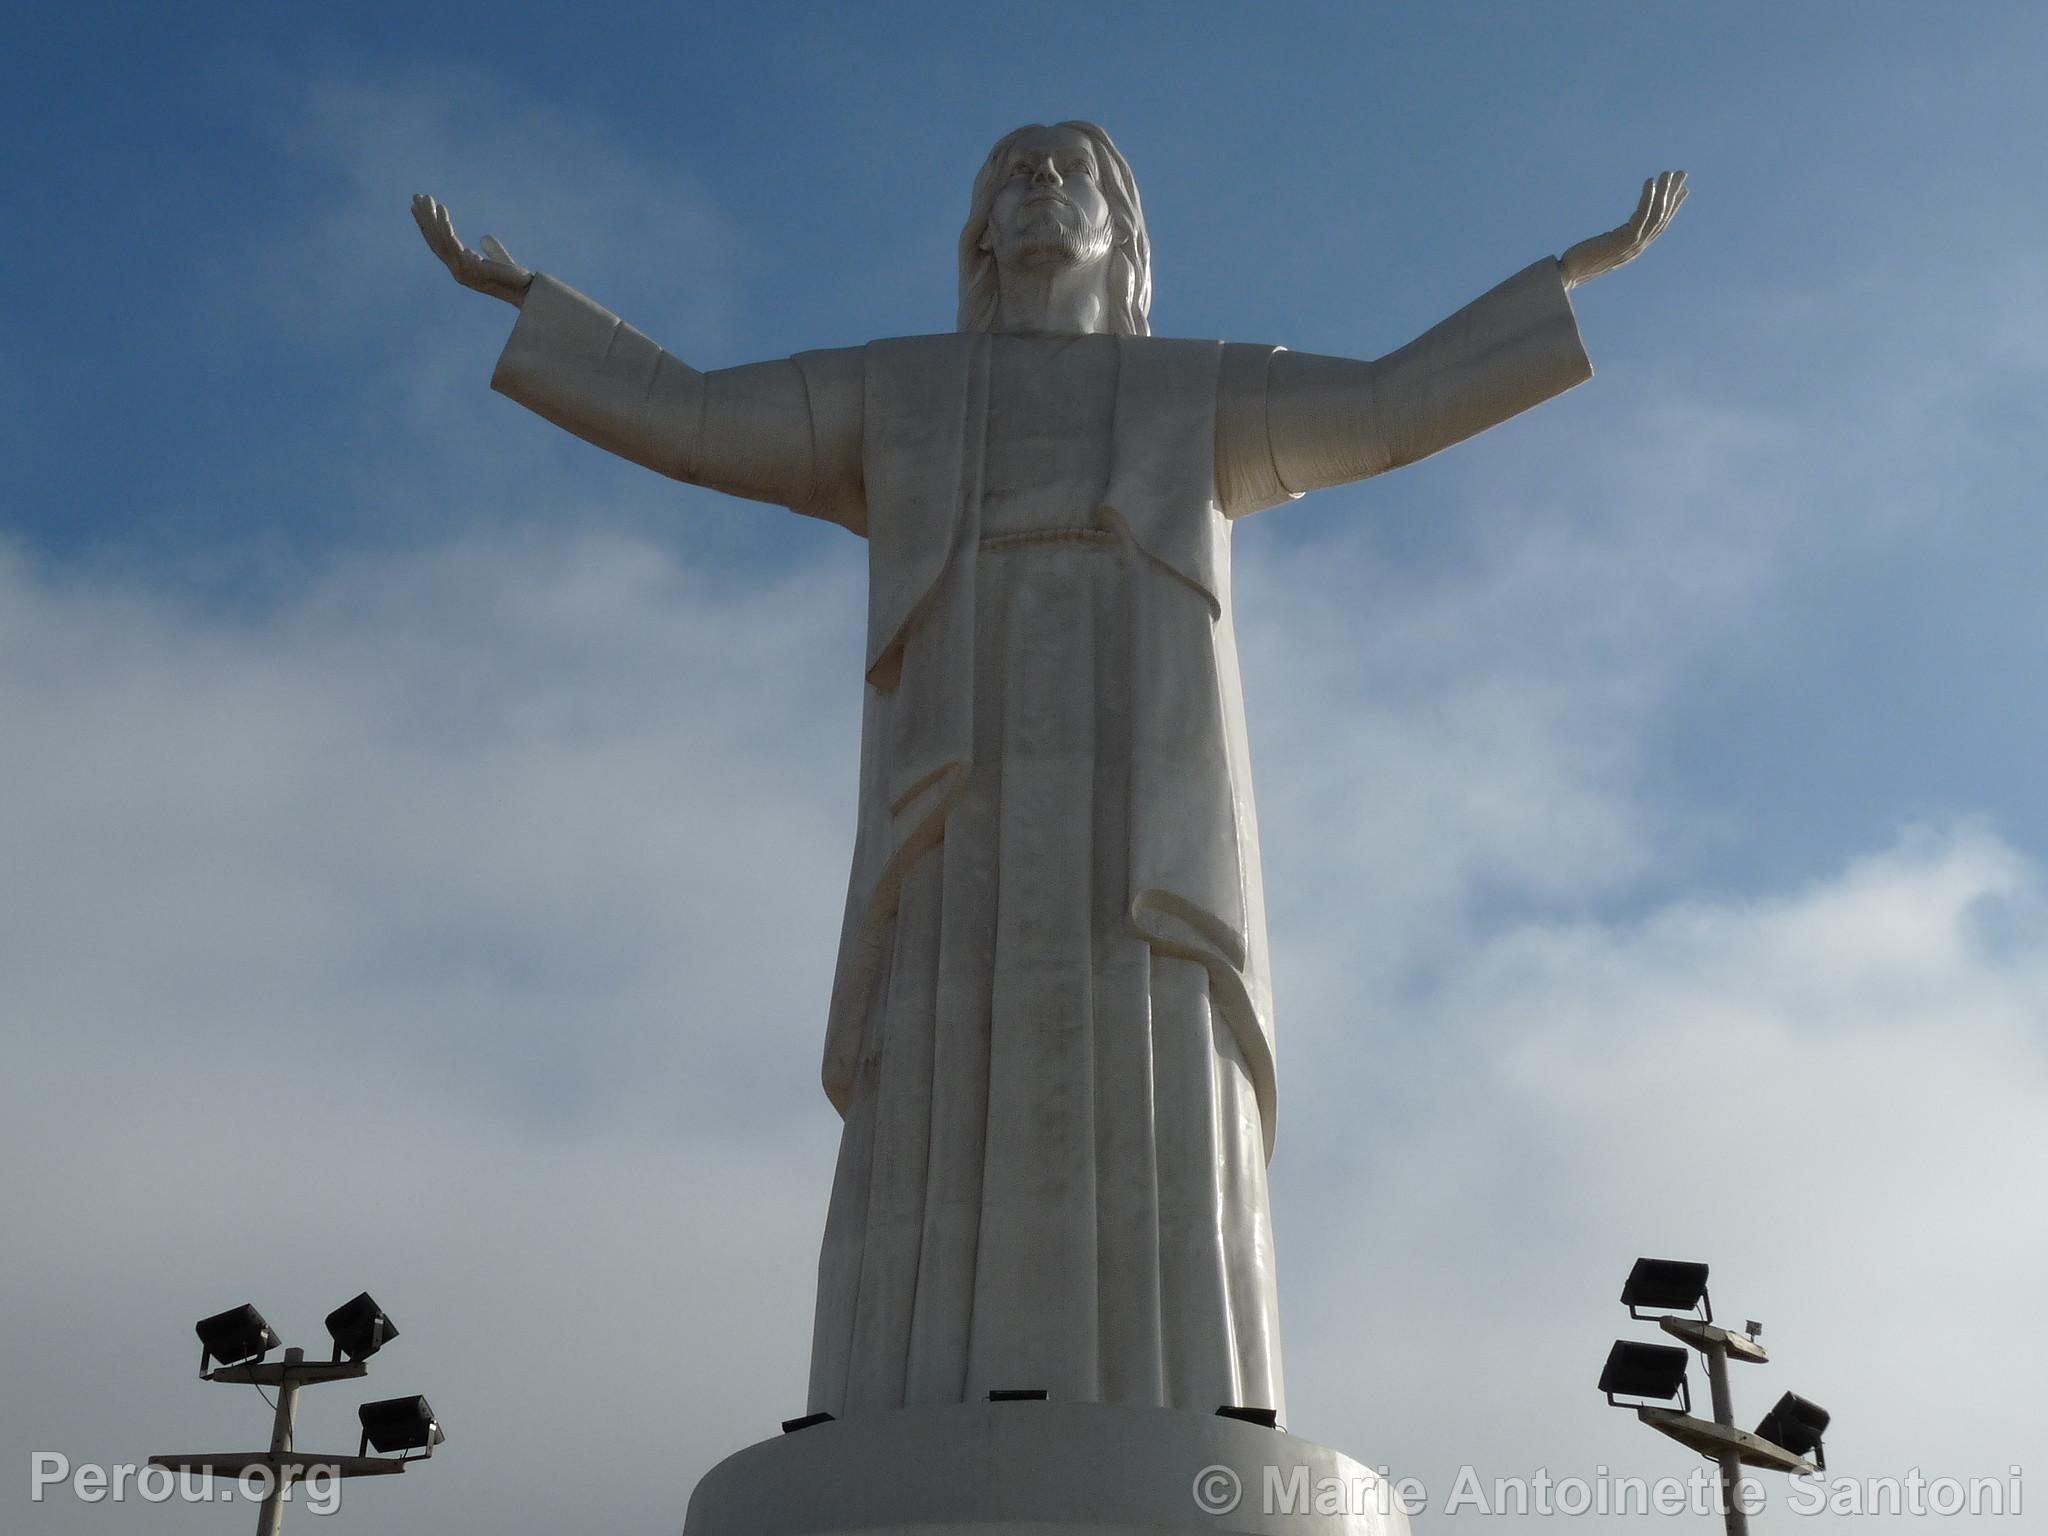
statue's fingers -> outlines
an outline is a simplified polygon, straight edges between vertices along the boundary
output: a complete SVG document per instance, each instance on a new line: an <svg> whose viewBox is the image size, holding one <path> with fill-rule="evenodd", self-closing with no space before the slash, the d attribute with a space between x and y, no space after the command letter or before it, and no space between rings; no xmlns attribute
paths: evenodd
<svg viewBox="0 0 2048 1536"><path fill-rule="evenodd" d="M1640 229L1641 236L1645 239L1653 237L1663 218L1666 204L1666 189L1664 179L1661 174L1654 181Z"/></svg>
<svg viewBox="0 0 2048 1536"><path fill-rule="evenodd" d="M457 255L473 265L479 258L460 238L453 229L452 222L443 226L443 232L448 248L452 255Z"/></svg>
<svg viewBox="0 0 2048 1536"><path fill-rule="evenodd" d="M1659 232L1671 222L1685 196L1683 172L1666 173L1666 183L1663 190L1658 228Z"/></svg>
<svg viewBox="0 0 2048 1536"><path fill-rule="evenodd" d="M416 211L422 233L431 251L445 264L452 264L459 249L459 243L453 240L444 209L430 202L428 208Z"/></svg>
<svg viewBox="0 0 2048 1536"><path fill-rule="evenodd" d="M1640 240L1654 218L1657 198L1657 178L1653 177L1645 180L1637 208L1625 226L1631 239Z"/></svg>
<svg viewBox="0 0 2048 1536"><path fill-rule="evenodd" d="M509 266L517 266L517 264L503 245L494 235L486 234L480 239L480 245L484 254L493 260Z"/></svg>
<svg viewBox="0 0 2048 1536"><path fill-rule="evenodd" d="M1672 207L1670 173L1661 173L1657 179L1653 213L1646 230L1646 238L1654 238L1668 219Z"/></svg>

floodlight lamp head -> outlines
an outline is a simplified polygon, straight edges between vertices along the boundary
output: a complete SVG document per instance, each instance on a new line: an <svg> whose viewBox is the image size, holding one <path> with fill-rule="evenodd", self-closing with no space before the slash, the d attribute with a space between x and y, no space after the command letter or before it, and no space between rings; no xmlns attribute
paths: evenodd
<svg viewBox="0 0 2048 1536"><path fill-rule="evenodd" d="M364 1404L357 1410L365 1444L383 1454L401 1454L417 1450L431 1456L433 1447L444 1442L445 1436L431 1407L423 1396L409 1396Z"/></svg>
<svg viewBox="0 0 2048 1536"><path fill-rule="evenodd" d="M202 1344L202 1375L206 1373L209 1361L222 1366L231 1366L259 1360L280 1342L260 1313L250 1303L204 1318L195 1325L195 1331Z"/></svg>
<svg viewBox="0 0 2048 1536"><path fill-rule="evenodd" d="M1700 1312L1706 1322L1712 1323L1712 1313L1707 1291L1708 1265L1704 1263L1646 1258L1638 1258L1631 1270L1620 1298L1629 1308L1631 1317L1639 1319L1657 1314Z"/></svg>
<svg viewBox="0 0 2048 1536"><path fill-rule="evenodd" d="M1759 1423L1755 1432L1757 1436L1799 1456L1812 1458L1822 1470L1826 1466L1822 1439L1832 1417L1827 1410L1791 1392L1786 1392Z"/></svg>
<svg viewBox="0 0 2048 1536"><path fill-rule="evenodd" d="M1278 1412L1276 1408L1259 1406L1227 1404L1217 1407L1216 1416L1230 1419L1269 1429L1279 1429Z"/></svg>
<svg viewBox="0 0 2048 1536"><path fill-rule="evenodd" d="M326 1315L325 1324L334 1341L334 1359L338 1361L345 1355L352 1361L362 1361L377 1353L385 1343L398 1336L399 1331L366 1291Z"/></svg>
<svg viewBox="0 0 2048 1536"><path fill-rule="evenodd" d="M1690 1413L1688 1370L1691 1355L1684 1347L1617 1340L1611 1350L1597 1385L1612 1406L1635 1406L1639 1403L1618 1403L1621 1398L1667 1402L1678 1398L1683 1412Z"/></svg>

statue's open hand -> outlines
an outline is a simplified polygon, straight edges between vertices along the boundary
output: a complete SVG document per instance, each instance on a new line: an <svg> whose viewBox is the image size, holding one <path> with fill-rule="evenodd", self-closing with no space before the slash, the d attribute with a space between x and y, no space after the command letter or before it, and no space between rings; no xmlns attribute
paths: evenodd
<svg viewBox="0 0 2048 1536"><path fill-rule="evenodd" d="M1687 196L1685 172L1666 172L1645 182L1637 210L1625 224L1572 246L1559 260L1567 290L1635 259L1662 233Z"/></svg>
<svg viewBox="0 0 2048 1536"><path fill-rule="evenodd" d="M427 243L459 284L520 307L534 274L518 265L494 236L483 236L483 254L464 247L454 231L448 210L426 194L416 195L412 201L412 213Z"/></svg>

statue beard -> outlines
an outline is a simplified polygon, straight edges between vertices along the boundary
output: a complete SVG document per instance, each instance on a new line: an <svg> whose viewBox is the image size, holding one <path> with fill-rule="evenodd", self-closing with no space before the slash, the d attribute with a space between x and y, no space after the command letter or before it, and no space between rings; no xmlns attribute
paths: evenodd
<svg viewBox="0 0 2048 1536"><path fill-rule="evenodd" d="M1104 259L1114 246L1114 230L1108 221L1094 231L1070 227L1070 210L1054 209L1047 216L1035 220L1024 232L1010 238L999 237L998 264L1029 268L1051 265L1078 268Z"/></svg>

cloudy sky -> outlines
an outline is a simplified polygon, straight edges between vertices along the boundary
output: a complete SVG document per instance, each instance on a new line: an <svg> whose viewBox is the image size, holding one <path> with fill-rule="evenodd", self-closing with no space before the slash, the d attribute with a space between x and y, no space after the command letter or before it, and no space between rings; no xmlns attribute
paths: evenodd
<svg viewBox="0 0 2048 1536"><path fill-rule="evenodd" d="M32 1451L106 1464L264 1440L255 1393L195 1383L193 1319L247 1299L309 1347L328 1308L368 1286L405 1332L374 1365L375 1395L425 1391L451 1436L430 1468L352 1489L330 1529L673 1532L700 1473L802 1407L813 1273L837 1130L815 1077L853 814L863 551L838 530L657 480L568 439L485 388L511 312L451 285L406 215L421 190L706 368L951 324L953 241L980 155L1015 123L1084 115L1106 125L1137 168L1156 248L1157 330L1377 356L1533 260L1620 221L1648 173L1685 168L1694 196L1650 256L1575 296L1596 380L1452 455L1240 526L1237 581L1278 983L1282 1106L1274 1179L1293 1428L1430 1487L1424 1531L1512 1531L1540 1523L1440 1508L1458 1476L1684 1475L1694 1463L1593 1391L1637 1253L1711 1260L1720 1311L1763 1320L1778 1362L1735 1383L1746 1419L1789 1386L1833 1408L1837 1473L2011 1478L2048 1508L2041 1296L2048 1269L2048 798L2042 797L2048 209L2039 197L2048 12L2030 4L1856 4L668 6L45 7L10 23L0 373L0 1528L35 1533L219 1531L247 1511L29 1499ZM310 1392L300 1441L353 1449L355 1392ZM1795 1528L1896 1529L1847 1515Z"/></svg>

